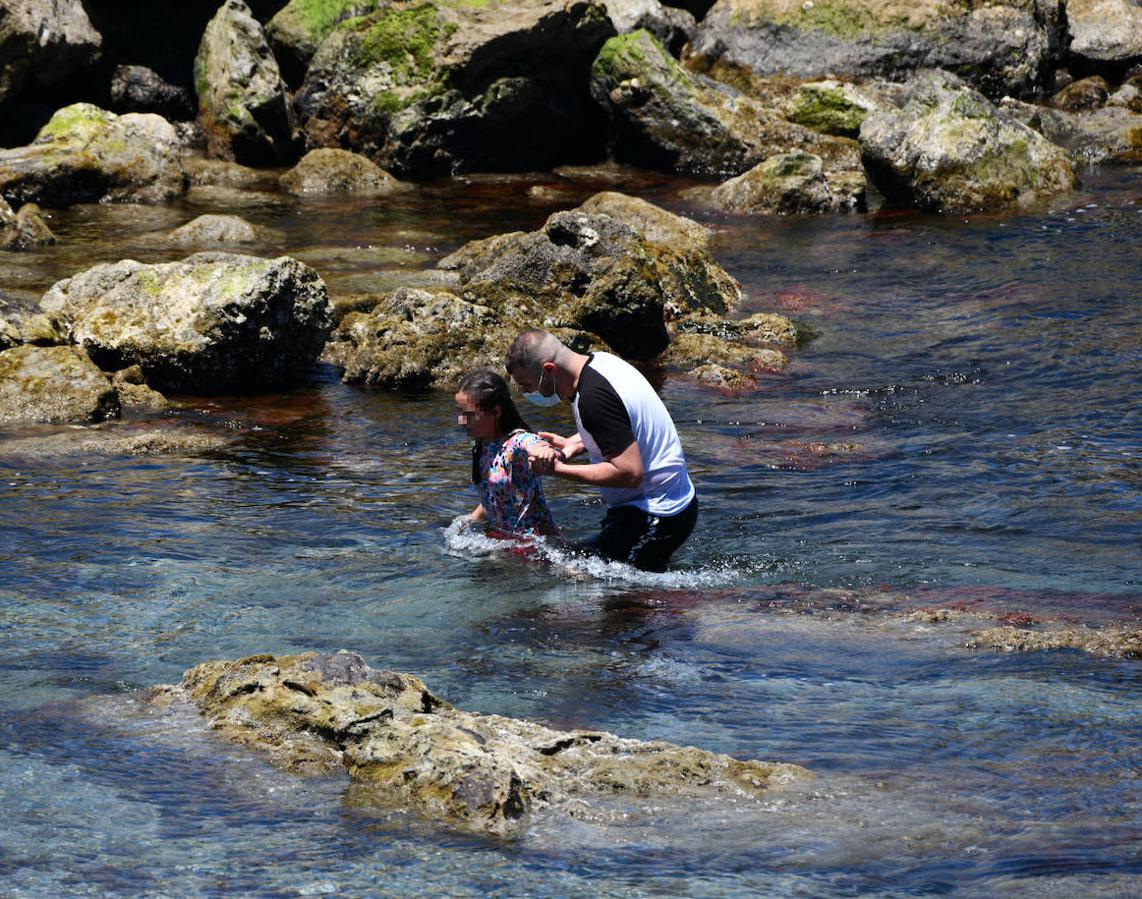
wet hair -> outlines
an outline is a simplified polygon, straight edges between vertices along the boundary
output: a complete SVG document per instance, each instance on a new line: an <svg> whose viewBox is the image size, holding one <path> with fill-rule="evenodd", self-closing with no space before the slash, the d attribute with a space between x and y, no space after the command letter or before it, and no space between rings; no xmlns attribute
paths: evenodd
<svg viewBox="0 0 1142 899"><path fill-rule="evenodd" d="M465 394L480 410L490 412L498 405L501 411L497 431L497 437L520 429L531 430L519 412L511 396L508 383L502 376L489 369L479 369L464 375L457 386L457 392ZM472 454L472 482L477 485L481 480L479 461L485 441L476 440L473 445Z"/></svg>

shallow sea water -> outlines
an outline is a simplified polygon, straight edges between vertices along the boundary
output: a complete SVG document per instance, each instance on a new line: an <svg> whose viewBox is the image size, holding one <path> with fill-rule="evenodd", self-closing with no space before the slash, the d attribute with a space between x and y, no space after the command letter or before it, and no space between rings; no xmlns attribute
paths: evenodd
<svg viewBox="0 0 1142 899"><path fill-rule="evenodd" d="M784 311L819 331L784 375L765 376L758 392L735 398L652 372L676 419L704 508L696 532L664 576L578 561L549 546L524 559L454 526L474 501L448 392L360 391L322 368L310 384L277 396L189 398L175 417L102 427L111 436L167 426L225 436L225 449L192 457L49 451L89 433L55 428L0 432L0 887L2 895L252 895L1135 896L1140 889L1142 830L1138 788L1140 664L1068 651L1019 655L964 648L970 626L909 624L898 612L942 605L1084 623L1136 625L1141 605L1139 453L1142 207L1137 168L1087 171L1082 193L1021 215L948 218L889 212L839 218L713 219L715 254L746 290L740 313ZM413 672L458 707L806 765L817 779L738 802L610 801L605 825L545 812L514 842L455 834L402 811L370 807L340 777L302 781L216 739L194 714L145 707L138 692L208 658L347 648L375 666ZM298 201L267 193L240 211L272 232L251 252L296 255L318 268L335 295L425 281L420 271L468 239L538 226L547 214L615 185L683 213L682 182L631 173L616 185L605 172L591 178L488 177L433 183L386 203ZM146 235L240 204L209 191L167 208L81 207L53 214L60 247L0 258L0 285L26 298L98 260L181 258ZM603 512L592 493L556 481L548 489L557 518L570 535L588 534ZM566 431L568 412L527 410L533 425ZM561 201L532 199L537 182Z"/></svg>

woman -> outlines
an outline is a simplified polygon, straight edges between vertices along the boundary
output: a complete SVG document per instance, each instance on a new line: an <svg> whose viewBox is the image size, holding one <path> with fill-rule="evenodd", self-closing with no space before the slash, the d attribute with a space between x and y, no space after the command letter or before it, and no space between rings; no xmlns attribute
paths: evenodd
<svg viewBox="0 0 1142 899"><path fill-rule="evenodd" d="M529 463L529 451L553 450L536 434L529 429L512 400L506 380L491 370L478 370L465 375L460 381L455 397L458 422L473 440L472 457L472 479L482 500L469 517L476 522L485 522L489 532L495 535L557 535L558 531L544 496L539 476L534 474Z"/></svg>

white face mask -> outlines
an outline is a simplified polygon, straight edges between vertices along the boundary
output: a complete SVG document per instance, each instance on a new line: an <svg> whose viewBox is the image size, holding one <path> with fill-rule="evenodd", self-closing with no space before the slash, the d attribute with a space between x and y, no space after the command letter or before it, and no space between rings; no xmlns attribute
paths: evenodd
<svg viewBox="0 0 1142 899"><path fill-rule="evenodd" d="M523 393L523 397L531 404L538 407L550 407L558 404L561 400L557 393L555 393L553 383L553 390L551 395L543 395L542 390L543 377L546 372L541 369L541 373L536 391Z"/></svg>

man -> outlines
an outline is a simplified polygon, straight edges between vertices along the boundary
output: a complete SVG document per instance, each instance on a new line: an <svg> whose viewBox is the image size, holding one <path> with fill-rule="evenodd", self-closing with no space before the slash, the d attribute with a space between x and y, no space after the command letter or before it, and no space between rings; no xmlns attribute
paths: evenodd
<svg viewBox="0 0 1142 899"><path fill-rule="evenodd" d="M644 570L664 571L671 555L688 538L697 520L698 502L673 420L653 388L633 366L609 353L578 354L544 330L527 330L518 335L509 350L505 366L528 400L538 405L550 405L570 399L578 433L568 438L541 431L553 449L537 448L530 460L535 471L599 487L608 509L599 534L582 547L607 559L626 562ZM590 464L567 464L585 450Z"/></svg>

